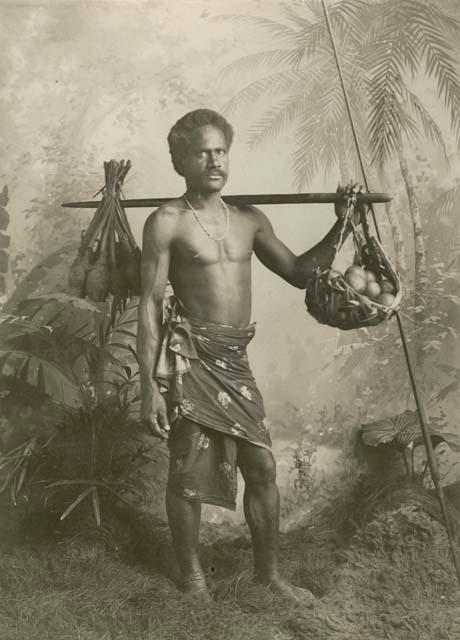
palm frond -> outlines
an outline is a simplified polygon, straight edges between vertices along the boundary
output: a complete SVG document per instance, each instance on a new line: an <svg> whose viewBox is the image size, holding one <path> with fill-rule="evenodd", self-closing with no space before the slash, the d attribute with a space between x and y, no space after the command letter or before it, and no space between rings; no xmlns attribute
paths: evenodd
<svg viewBox="0 0 460 640"><path fill-rule="evenodd" d="M245 55L227 65L219 72L218 81L223 84L230 85L236 82L241 82L243 78L252 74L269 71L272 72L279 67L293 67L296 60L299 54L301 47L292 49L276 49L266 50Z"/></svg>
<svg viewBox="0 0 460 640"><path fill-rule="evenodd" d="M297 96L293 98L289 96L270 108L249 128L248 137L248 144L252 148L270 141L280 135L282 131L290 129L301 116L304 108L304 96Z"/></svg>
<svg viewBox="0 0 460 640"><path fill-rule="evenodd" d="M311 115L313 116L304 117L304 121L299 125L296 131L296 135L297 145L294 153L293 160L294 186L299 190L309 185L321 167L320 162L320 156L318 152L326 143L324 129L321 125L319 115Z"/></svg>
<svg viewBox="0 0 460 640"><path fill-rule="evenodd" d="M293 84L301 82L305 79L303 72L295 71L281 71L269 75L259 80L252 82L236 93L227 103L223 108L223 112L228 116L232 114L238 107L243 107L252 104L262 97L273 96L289 92Z"/></svg>
<svg viewBox="0 0 460 640"><path fill-rule="evenodd" d="M460 183L450 189L442 193L435 201L432 206L432 215L430 219L434 221L438 218L451 217L453 213L457 215L460 208Z"/></svg>
<svg viewBox="0 0 460 640"><path fill-rule="evenodd" d="M236 22L248 27L260 29L261 31L279 39L283 40L287 43L294 43L296 40L297 31L291 27L282 23L265 17L240 14L219 14L209 18L210 21L216 21Z"/></svg>
<svg viewBox="0 0 460 640"><path fill-rule="evenodd" d="M369 123L368 128L372 157L372 161L376 163L378 168L382 170L384 165L397 151L401 143L403 133L410 142L417 139L419 132L414 118L406 112L403 105L397 98L395 92L401 93L403 82L400 76L393 77L390 84L386 75L374 82L370 95Z"/></svg>
<svg viewBox="0 0 460 640"><path fill-rule="evenodd" d="M369 27L370 21L375 11L366 0L345 0L332 7L328 11L332 29L336 43L340 43L341 49L355 48L362 40L363 35ZM326 50L332 54L329 34L322 9L314 12L316 19L311 25L300 26L296 39L299 44L303 43L305 50L305 57L309 57L320 50Z"/></svg>
<svg viewBox="0 0 460 640"><path fill-rule="evenodd" d="M460 36L460 21L453 17L443 12L430 1L424 3L423 11L426 16L427 20L437 27L440 31L444 32L447 36L455 39Z"/></svg>
<svg viewBox="0 0 460 640"><path fill-rule="evenodd" d="M392 51L392 55L399 65L399 71L407 70L414 76L421 67L421 61L420 52L417 46L417 29L416 25L421 13L421 6L419 0L403 0L400 2L393 2L393 10L390 18L387 24L394 36L391 43ZM386 39L388 32L382 34Z"/></svg>
<svg viewBox="0 0 460 640"><path fill-rule="evenodd" d="M308 72L296 72L292 85L286 96L266 110L262 116L249 129L249 143L252 147L272 139L281 132L282 128L289 126L295 122L296 116L300 116L300 111L306 108L306 103L316 98L327 77L327 67L325 70L324 59L319 58L316 65Z"/></svg>
<svg viewBox="0 0 460 640"><path fill-rule="evenodd" d="M370 167L372 160L369 150L370 144L367 129L366 113L362 111L356 101L356 96L357 92L353 92L350 96L352 111L356 134L360 151L363 161L365 167ZM345 148L350 170L350 177L354 175L357 179L362 174L361 165L351 127L347 119L345 119L339 138L342 142ZM365 176L362 176L363 181Z"/></svg>
<svg viewBox="0 0 460 640"><path fill-rule="evenodd" d="M304 101L303 114L299 114L304 121L296 138L299 148L294 160L295 186L308 185L313 176L314 167L322 166L321 160L327 173L334 170L338 163L338 145L340 140L345 146L345 155L352 160L353 165L357 166L357 157L341 88L338 83L330 82L321 86L319 83L313 86ZM357 134L362 147L366 148L367 140L364 127L360 126ZM357 109L355 102L356 90L354 83L350 83L350 97L352 105ZM320 164L313 160L313 155L319 156ZM311 136L307 135L307 127L312 127ZM355 118L355 122L360 122L360 118Z"/></svg>
<svg viewBox="0 0 460 640"><path fill-rule="evenodd" d="M447 170L449 167L449 161L444 139L441 131L438 125L421 101L418 96L411 91L407 87L403 87L403 96L409 105L412 112L419 121L423 128L425 135L436 147L442 151L445 167Z"/></svg>
<svg viewBox="0 0 460 640"><path fill-rule="evenodd" d="M337 151L337 137L334 133L330 133L325 136L326 141L323 145L320 151L320 161L326 175L330 175L336 170L338 162Z"/></svg>
<svg viewBox="0 0 460 640"><path fill-rule="evenodd" d="M312 22L308 19L300 15L292 5L288 3L284 3L282 6L282 11L288 23L292 23L297 30L310 28Z"/></svg>
<svg viewBox="0 0 460 640"><path fill-rule="evenodd" d="M442 31L422 11L413 26L416 46L421 58L425 60L425 70L428 76L433 78L437 85L439 97L443 99L444 103L450 114L450 126L457 136L457 143L460 143L460 85L457 72L457 62L451 54L453 50Z"/></svg>

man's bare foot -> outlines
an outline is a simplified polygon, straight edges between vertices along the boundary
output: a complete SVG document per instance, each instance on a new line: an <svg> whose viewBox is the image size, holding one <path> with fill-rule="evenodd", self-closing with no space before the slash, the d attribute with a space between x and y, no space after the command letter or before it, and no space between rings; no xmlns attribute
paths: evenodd
<svg viewBox="0 0 460 640"><path fill-rule="evenodd" d="M311 591L305 588L298 587L293 585L286 580L280 577L271 579L270 581L262 581L255 578L255 581L264 584L276 595L280 596L287 599L293 603L309 608L314 608L316 599Z"/></svg>
<svg viewBox="0 0 460 640"><path fill-rule="evenodd" d="M207 587L206 581L204 576L195 577L189 578L183 581L181 585L181 590L186 597L191 598L198 601L205 602L211 602L212 599Z"/></svg>

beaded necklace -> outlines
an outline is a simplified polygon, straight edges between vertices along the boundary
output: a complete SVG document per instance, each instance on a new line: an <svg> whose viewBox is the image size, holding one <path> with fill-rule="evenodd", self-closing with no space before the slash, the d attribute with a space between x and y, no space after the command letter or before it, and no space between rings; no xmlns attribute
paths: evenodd
<svg viewBox="0 0 460 640"><path fill-rule="evenodd" d="M183 199L192 212L196 220L202 229L205 234L212 240L217 243L222 243L227 234L229 228L229 224L230 218L229 210L225 202L221 198L221 202L223 207L225 211L226 216L225 229L222 235L218 237L212 234L206 227L200 218L198 214L185 195L183 195Z"/></svg>

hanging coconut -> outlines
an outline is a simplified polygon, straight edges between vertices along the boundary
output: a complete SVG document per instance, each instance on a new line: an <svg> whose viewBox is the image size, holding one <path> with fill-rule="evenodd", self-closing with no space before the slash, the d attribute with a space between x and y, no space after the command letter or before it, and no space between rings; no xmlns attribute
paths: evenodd
<svg viewBox="0 0 460 640"><path fill-rule="evenodd" d="M85 284L85 294L92 300L96 302L102 302L106 300L110 290L110 275L107 252L107 244L108 236L107 234L108 220L100 241L99 242L95 261L88 271Z"/></svg>
<svg viewBox="0 0 460 640"><path fill-rule="evenodd" d="M84 246L84 243L86 232L82 231L81 237L82 243L77 256L71 266L69 274L68 281L71 292L75 297L84 297L84 288L88 270L89 270L91 262L91 254L89 249Z"/></svg>
<svg viewBox="0 0 460 640"><path fill-rule="evenodd" d="M140 293L140 252L132 233L124 210L120 201L120 196L122 184L131 166L130 160L104 162L105 184L101 190L102 199L88 228L82 235L82 241L77 257L70 268L69 283L73 294L82 297L88 296L91 300L99 302L105 301L109 294L124 300Z"/></svg>

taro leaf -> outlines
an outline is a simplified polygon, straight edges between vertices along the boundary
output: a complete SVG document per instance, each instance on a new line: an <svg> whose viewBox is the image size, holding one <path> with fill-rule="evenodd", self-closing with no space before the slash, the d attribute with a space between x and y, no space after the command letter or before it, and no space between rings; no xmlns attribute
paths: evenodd
<svg viewBox="0 0 460 640"><path fill-rule="evenodd" d="M406 411L393 417L381 419L374 422L361 425L361 435L363 443L367 446L377 446L385 444L391 444L398 448L404 449L409 446L416 447L422 445L424 441L421 430L417 411ZM435 420L433 417L427 428L434 448L444 441L453 451L460 451L460 436L456 434L444 432L435 428Z"/></svg>
<svg viewBox="0 0 460 640"><path fill-rule="evenodd" d="M377 446L384 444L392 443L401 431L407 428L418 427L418 419L415 412L410 411L406 411L391 418L386 418L361 425L361 431L363 443L367 446Z"/></svg>

